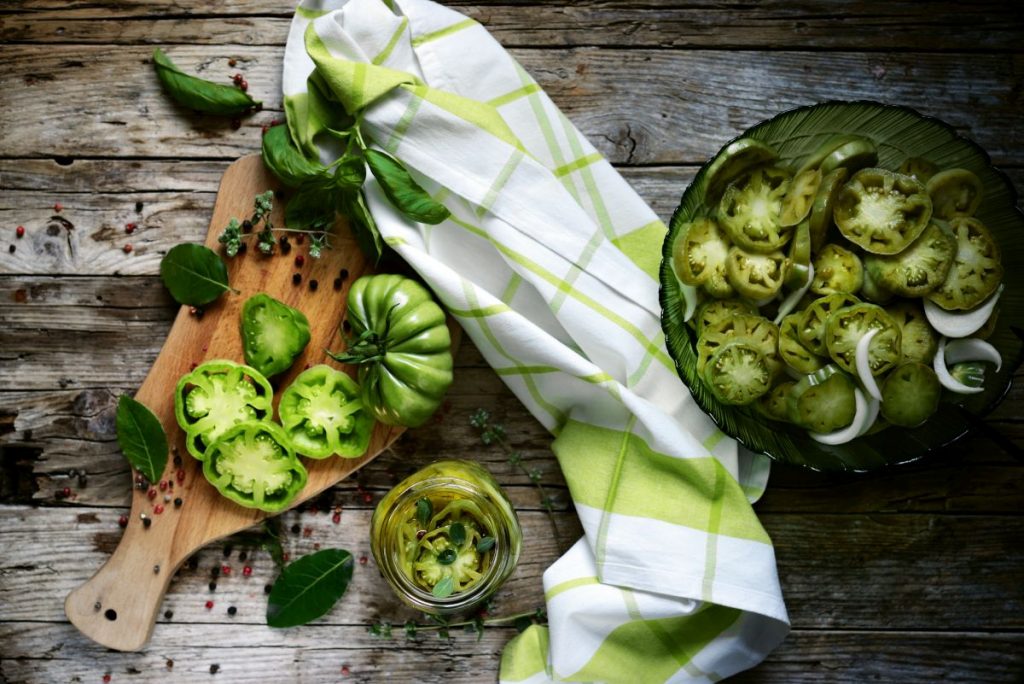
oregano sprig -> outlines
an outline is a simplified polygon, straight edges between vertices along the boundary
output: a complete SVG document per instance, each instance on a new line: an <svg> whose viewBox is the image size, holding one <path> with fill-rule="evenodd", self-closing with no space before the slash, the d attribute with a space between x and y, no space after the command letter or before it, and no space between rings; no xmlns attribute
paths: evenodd
<svg viewBox="0 0 1024 684"><path fill-rule="evenodd" d="M542 608L496 617L488 617L493 603L489 600L484 606L472 619L455 621L439 616L424 614L426 624L410 620L400 626L407 640L414 640L424 632L436 632L440 639L446 640L451 638L451 631L460 628L469 633L476 633L478 642L487 627L513 624L520 633L533 624L543 623L546 619L546 610ZM394 624L385 620L380 620L368 626L367 631L371 636L387 639L394 638Z"/></svg>

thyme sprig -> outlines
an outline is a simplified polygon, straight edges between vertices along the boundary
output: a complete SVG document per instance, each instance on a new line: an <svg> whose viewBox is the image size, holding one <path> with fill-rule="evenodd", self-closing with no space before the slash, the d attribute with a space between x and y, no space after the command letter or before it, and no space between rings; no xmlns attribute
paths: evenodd
<svg viewBox="0 0 1024 684"><path fill-rule="evenodd" d="M308 254L312 258L320 258L323 248L330 248L327 231L317 227L306 229L298 229L274 226L271 219L274 195L273 190L268 190L255 196L253 212L249 218L241 221L233 217L217 239L222 244L228 257L234 257L240 252L245 240L255 237L257 247L261 253L268 256L274 253L277 243L274 233L297 233L309 236ZM262 223L262 227L257 233L256 229Z"/></svg>
<svg viewBox="0 0 1024 684"><path fill-rule="evenodd" d="M505 453L509 464L523 472L536 487L540 498L540 503L546 512L552 527L556 545L561 546L560 536L554 509L554 499L547 491L541 482L542 474L541 470L535 467L531 468L524 463L522 453L512 448L507 438L507 434L503 425L492 421L490 413L484 409L479 408L470 416L470 424L479 431L481 440L487 446L495 445L501 448Z"/></svg>
<svg viewBox="0 0 1024 684"><path fill-rule="evenodd" d="M478 642L482 637L485 629L489 627L513 624L520 633L533 624L542 623L546 620L546 612L543 608L495 617L489 617L489 611L493 603L489 600L485 605L472 619L455 621L439 616L424 614L425 624L410 620L399 626L381 619L366 628L371 636L388 639L393 638L396 628L400 628L408 640L415 640L421 633L436 632L439 639L449 640L453 630L460 629L468 633L476 633Z"/></svg>

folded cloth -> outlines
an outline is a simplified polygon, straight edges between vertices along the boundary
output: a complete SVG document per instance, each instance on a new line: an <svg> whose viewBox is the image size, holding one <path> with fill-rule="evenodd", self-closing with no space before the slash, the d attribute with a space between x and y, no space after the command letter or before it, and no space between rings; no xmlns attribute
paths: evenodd
<svg viewBox="0 0 1024 684"><path fill-rule="evenodd" d="M740 451L701 411L677 376L660 328L657 271L665 226L517 63L476 21L427 0L305 0L296 11L286 49L283 86L289 130L302 149L327 161L337 154L324 132L341 112L359 116L364 138L400 159L429 193L451 211L451 217L438 225L415 224L396 211L371 177L365 187L368 205L385 241L423 277L517 397L555 437L553 445L586 536L543 574L549 627L531 627L505 647L499 678L504 682L592 681L613 682L714 681L755 665L786 636L789 624L777 577L773 547L750 506L766 486L768 466L764 458Z"/></svg>

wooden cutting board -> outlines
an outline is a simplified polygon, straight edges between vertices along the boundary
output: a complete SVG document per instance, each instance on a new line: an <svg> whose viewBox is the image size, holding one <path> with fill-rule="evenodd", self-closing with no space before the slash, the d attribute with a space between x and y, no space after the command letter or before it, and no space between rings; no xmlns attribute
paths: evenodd
<svg viewBox="0 0 1024 684"><path fill-rule="evenodd" d="M230 284L241 294L225 293L199 317L182 305L160 354L135 397L160 418L172 449L163 479L173 483L173 490L161 491L155 482L156 496L134 487L129 521L121 541L109 560L91 579L68 595L64 609L70 621L83 633L103 646L124 651L140 650L151 635L162 599L176 570L192 553L209 543L255 525L272 514L239 506L223 497L204 478L200 463L186 451L184 436L175 419L173 394L178 379L195 365L214 358L244 362L239 327L242 304L252 295L262 291L305 313L310 323L311 341L290 370L275 379L275 410L279 391L308 366L326 362L325 349L336 351L343 347L340 331L348 289L353 280L373 271L340 217L331 237L331 246L318 261L305 256L304 266L296 266L295 256L306 255L306 245L297 245L293 236L290 254L260 255L252 238L246 253L227 260ZM280 187L256 154L241 158L229 166L222 178L205 245L219 252L217 237L233 216L242 219L251 216L255 194ZM405 428L376 425L366 455L357 459L302 459L309 473L307 486L292 503L293 507L324 491L374 458L397 439ZM284 226L282 201L275 202L272 218L275 226ZM459 329L449 318L454 350L459 340ZM301 274L301 284L293 284L293 274ZM174 454L181 457L181 466L174 466ZM144 525L142 515L153 520L148 528ZM343 278L340 289L335 288L335 278ZM179 508L173 504L177 496L184 501ZM342 366L353 378L355 368ZM183 482L177 479L179 469L183 472Z"/></svg>

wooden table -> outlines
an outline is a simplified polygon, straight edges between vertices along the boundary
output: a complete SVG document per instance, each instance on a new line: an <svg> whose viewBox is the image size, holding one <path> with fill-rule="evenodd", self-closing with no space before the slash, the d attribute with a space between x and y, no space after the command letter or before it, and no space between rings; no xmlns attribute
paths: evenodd
<svg viewBox="0 0 1024 684"><path fill-rule="evenodd" d="M277 0L118 0L109 2L14 0L0 10L0 427L0 681L37 682L166 681L210 681L492 681L512 627L489 627L481 638L456 631L449 642L435 636L376 638L366 628L380 619L400 624L417 616L401 608L368 560L337 609L313 625L277 632L264 626L264 585L274 577L267 553L249 549L247 562L238 558L244 543L205 549L177 576L149 647L142 653L110 653L80 636L63 618L62 597L94 572L116 544L129 492L128 470L116 447L113 413L116 396L137 389L161 346L176 309L155 276L161 256L170 246L204 236L219 177L229 161L259 148L261 127L280 114L280 70L291 7ZM1024 23L1013 3L885 1L660 2L513 0L487 4L451 3L488 26L665 219L699 164L731 136L780 110L831 98L869 98L910 105L943 118L974 139L1024 188ZM1024 466L988 438L974 437L923 463L864 477L827 477L778 467L758 511L775 545L794 632L746 681L1020 681L1024 674ZM519 508L526 532L523 561L494 606L498 616L542 606L541 573L580 533L547 438L467 340L458 354L456 380L440 421L405 435L395 449L331 492L318 511L285 514L286 547L294 557L322 543L366 556L371 508L396 479L440 455L480 459L495 472ZM158 43L187 70L225 81L238 70L268 107L234 131L228 123L182 113L160 93L147 58ZM514 446L554 496L563 538L553 539L532 482L499 451L481 444L467 419L480 406L505 424ZM1024 390L1017 387L989 423L1018 446L1024 445ZM211 571L224 563L234 570L210 592ZM342 505L340 525L325 511Z"/></svg>

